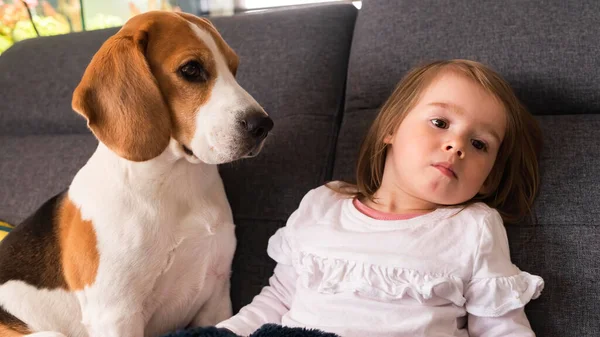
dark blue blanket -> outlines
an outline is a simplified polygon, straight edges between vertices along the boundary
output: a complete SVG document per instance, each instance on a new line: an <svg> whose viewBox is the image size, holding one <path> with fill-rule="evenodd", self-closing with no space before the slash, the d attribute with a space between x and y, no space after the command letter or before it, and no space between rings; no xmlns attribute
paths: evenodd
<svg viewBox="0 0 600 337"><path fill-rule="evenodd" d="M337 335L332 333L328 333L317 330L310 330L302 328L291 328L273 324L266 324L250 335L249 337L340 337ZM165 337L239 337L238 335L234 334L227 330L223 329L218 329L214 327L205 327L201 328L196 328L179 331L162 336Z"/></svg>

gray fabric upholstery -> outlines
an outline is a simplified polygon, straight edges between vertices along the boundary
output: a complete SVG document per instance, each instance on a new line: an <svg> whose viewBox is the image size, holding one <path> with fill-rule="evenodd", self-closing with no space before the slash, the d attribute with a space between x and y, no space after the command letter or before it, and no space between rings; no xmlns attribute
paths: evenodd
<svg viewBox="0 0 600 337"><path fill-rule="evenodd" d="M226 40L240 56L240 64L237 77L239 82L265 109L276 122L262 153L257 158L246 160L222 167L222 171L234 210L237 218L274 219L285 221L290 213L295 209L300 198L310 189L324 182L331 174L332 159L329 158L334 151L337 122L342 112L345 77L354 23L357 11L352 5L320 5L291 11L287 9L264 13L242 15L229 18L214 18L213 22Z"/></svg>
<svg viewBox="0 0 600 337"><path fill-rule="evenodd" d="M212 20L220 32L240 57L238 81L265 109L274 119L275 125L259 157L221 166L221 172L234 215L239 242L236 252L232 277L232 299L235 311L251 301L272 274L274 264L266 254L267 240L286 220L308 190L324 183L331 175L338 121L342 111L346 69L357 9L350 5L326 5L294 10L285 9L261 14L251 14Z"/></svg>
<svg viewBox="0 0 600 337"><path fill-rule="evenodd" d="M439 1L435 0L364 0L356 25L348 77L347 106L350 111L366 108L374 108L384 100L393 88L397 80L411 67L418 63L440 58L469 58L488 64L505 76L535 113L550 114L573 114L597 112L600 108L600 77L594 76L600 68L600 45L597 41L600 34L597 15L600 11L600 2L592 0L580 1L552 0L548 1L526 0Z"/></svg>
<svg viewBox="0 0 600 337"><path fill-rule="evenodd" d="M527 305L526 312L533 329L539 337L579 336L594 337L600 334L598 326L598 314L600 307L598 292L598 247L600 240L600 233L597 222L592 224L580 223L572 223L565 226L551 223L541 223L534 227L516 226L509 226L507 230L509 237L512 258L520 268L542 276L545 281L545 288L540 297Z"/></svg>
<svg viewBox="0 0 600 337"><path fill-rule="evenodd" d="M85 120L71 110L72 94L92 56L106 39L118 30L111 29L25 40L16 44L0 56L0 135L20 135L78 133L87 133Z"/></svg>
<svg viewBox="0 0 600 337"><path fill-rule="evenodd" d="M75 174L85 163L97 146L97 140L90 134L74 134L70 135L42 135L20 136L0 136L0 220L16 224L32 213L51 197L68 187Z"/></svg>
<svg viewBox="0 0 600 337"><path fill-rule="evenodd" d="M598 175L600 164L600 80L600 59L596 56L600 50L600 26L595 15L600 11L600 3L596 1L461 1L455 2L423 1L365 0L357 19L349 65L345 110L337 143L333 179L354 181L354 172L360 143L380 107L409 68L426 61L451 58L469 58L488 64L507 78L520 97L537 116L543 129L545 143L541 158L542 183L535 209L537 218L533 227L529 222L508 228L513 260L521 269L543 276L547 284L541 298L532 302L525 308L537 336L596 336L600 334L599 303L600 294L598 260L600 256L600 192Z"/></svg>

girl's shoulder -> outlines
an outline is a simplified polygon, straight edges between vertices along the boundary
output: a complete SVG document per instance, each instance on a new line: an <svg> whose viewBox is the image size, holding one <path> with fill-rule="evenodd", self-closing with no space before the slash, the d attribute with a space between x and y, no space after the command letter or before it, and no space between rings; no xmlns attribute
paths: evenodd
<svg viewBox="0 0 600 337"><path fill-rule="evenodd" d="M448 224L457 231L467 234L472 237L477 238L489 235L492 233L495 235L500 234L505 235L504 223L498 211L484 203L478 202L467 205L449 207L450 211L449 216L444 219L444 223Z"/></svg>
<svg viewBox="0 0 600 337"><path fill-rule="evenodd" d="M352 185L339 181L332 181L311 190L304 196L299 207L314 207L327 209L327 207L344 200L350 199L354 197L355 187Z"/></svg>
<svg viewBox="0 0 600 337"><path fill-rule="evenodd" d="M344 201L352 198L353 195L343 192L338 188L346 188L342 182L335 181L320 186L311 190L304 195L297 209L291 217L302 221L299 222L310 222L311 219L321 219L332 210L341 207Z"/></svg>
<svg viewBox="0 0 600 337"><path fill-rule="evenodd" d="M482 225L488 223L498 223L503 224L502 218L497 210L493 208L482 202L476 202L465 206L461 206L459 210L457 211L456 216L460 218L460 221L464 222L466 221L475 224Z"/></svg>

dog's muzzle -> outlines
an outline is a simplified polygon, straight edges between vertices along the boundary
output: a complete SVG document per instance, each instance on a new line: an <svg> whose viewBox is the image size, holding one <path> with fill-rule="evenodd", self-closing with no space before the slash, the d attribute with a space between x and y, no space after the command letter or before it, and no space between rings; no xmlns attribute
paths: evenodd
<svg viewBox="0 0 600 337"><path fill-rule="evenodd" d="M260 151L265 139L274 126L272 119L261 112L257 113L249 114L246 117L240 120L241 129L246 132L252 148L249 151L244 157L255 157Z"/></svg>

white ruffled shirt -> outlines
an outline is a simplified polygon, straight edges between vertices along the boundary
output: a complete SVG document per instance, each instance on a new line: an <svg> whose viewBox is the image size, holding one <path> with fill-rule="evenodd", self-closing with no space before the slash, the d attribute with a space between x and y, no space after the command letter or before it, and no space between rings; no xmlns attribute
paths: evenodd
<svg viewBox="0 0 600 337"><path fill-rule="evenodd" d="M278 263L269 285L235 316L217 325L246 337L265 323L275 323L293 327L313 328L336 333L343 337L462 336L534 336L523 308L531 300L539 296L544 284L541 278L519 270L510 260L508 242L503 222L497 211L482 203L476 203L466 207L442 207L430 213L405 220L376 220L360 212L353 204L352 199L323 186L309 192L287 222L269 241L268 254Z"/></svg>

